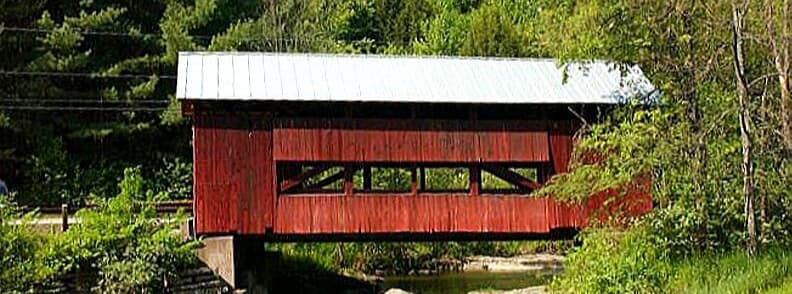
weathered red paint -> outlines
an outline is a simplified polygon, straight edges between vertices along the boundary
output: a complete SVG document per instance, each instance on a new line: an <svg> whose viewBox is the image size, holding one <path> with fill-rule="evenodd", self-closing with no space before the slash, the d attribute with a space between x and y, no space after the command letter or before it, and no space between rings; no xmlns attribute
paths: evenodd
<svg viewBox="0 0 792 294"><path fill-rule="evenodd" d="M341 234L372 233L550 233L552 229L581 228L588 224L589 216L595 215L608 216L628 205L627 215L637 215L652 209L647 194L639 194L635 191L627 197L608 205L603 206L604 197L611 195L609 191L597 195L583 204L564 204L547 197L537 198L521 195L490 195L484 194L479 197L471 197L467 193L451 194L434 193L430 196L413 196L409 193L377 194L364 194L345 197L338 195L293 195L278 198L274 228L275 234Z"/></svg>
<svg viewBox="0 0 792 294"><path fill-rule="evenodd" d="M274 149L273 160L280 161L420 162L549 162L548 133L542 122L522 121L491 121L477 122L442 120L386 120L364 119L359 120L347 119L277 119L273 141Z"/></svg>
<svg viewBox="0 0 792 294"><path fill-rule="evenodd" d="M554 229L584 227L591 215L601 220L617 211L636 216L652 208L645 181L639 181L622 191L603 191L582 204L563 204L549 198L532 198L525 194L506 195L492 194L474 188L462 193L427 193L419 190L414 175L412 189L403 193L377 193L356 191L351 186L351 171L364 163L401 164L413 170L421 164L441 163L458 164L474 170L498 163L541 164L541 179L548 179L551 174L567 171L572 149L575 126L572 122L465 120L316 119L272 118L242 113L224 114L195 111L193 115L194 133L194 205L196 230L198 234L228 234L251 235L276 234L457 233L547 233ZM276 168L278 162L332 163L346 167L349 172L341 172L331 178L347 181L344 189L335 194L279 194L280 189L297 187L296 181L302 180L299 169L292 167L284 169L279 183ZM607 205L602 205L606 196L626 195Z"/></svg>
<svg viewBox="0 0 792 294"><path fill-rule="evenodd" d="M267 227L271 227L274 209L274 164L271 153L272 135L270 122L266 120L249 120L243 117L215 115L197 115L193 117L194 179L194 206L196 231L200 233L231 233L254 234L263 233Z"/></svg>

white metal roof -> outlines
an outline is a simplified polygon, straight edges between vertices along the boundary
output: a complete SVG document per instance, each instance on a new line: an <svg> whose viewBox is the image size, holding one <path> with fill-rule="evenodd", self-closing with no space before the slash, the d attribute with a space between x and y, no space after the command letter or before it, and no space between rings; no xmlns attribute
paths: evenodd
<svg viewBox="0 0 792 294"><path fill-rule="evenodd" d="M339 101L386 102L507 103L531 104L536 103L587 103L608 104L619 103L632 96L649 94L654 89L638 67L633 67L624 74L605 62L587 63L582 67L575 63L568 66L566 83L563 79L563 72L552 59L391 56L371 55L338 55L248 52L181 52L178 61L177 98L203 100Z"/></svg>

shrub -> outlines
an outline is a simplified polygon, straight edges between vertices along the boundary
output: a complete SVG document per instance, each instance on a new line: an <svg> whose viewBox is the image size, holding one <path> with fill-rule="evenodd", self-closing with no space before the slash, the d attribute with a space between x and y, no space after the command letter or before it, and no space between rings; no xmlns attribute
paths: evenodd
<svg viewBox="0 0 792 294"><path fill-rule="evenodd" d="M584 244L572 252L565 261L565 273L553 281L552 287L560 292L571 293L661 293L667 283L670 270L669 257L664 246L653 240L647 230L639 226L624 232L617 231L610 229L593 229L584 233Z"/></svg>
<svg viewBox="0 0 792 294"><path fill-rule="evenodd" d="M25 215L21 214L17 207L8 201L5 195L0 195L0 289L3 293L8 292L26 292L47 279L52 273L52 269L45 266L41 257L41 251L48 239L44 236L38 235L33 231L30 222L36 215L31 213Z"/></svg>
<svg viewBox="0 0 792 294"><path fill-rule="evenodd" d="M180 222L184 219L182 213L169 220L158 219L152 200L156 197L152 191L142 191L142 180L139 169L125 169L124 178L119 185L121 192L117 197L107 200L97 199L98 209L92 210L82 210L77 213L81 223L72 227L52 245L51 263L63 273L81 270L98 271L97 290L103 293L158 293L162 291L167 280L173 278L178 269L188 266L195 260L191 250L195 245L191 242L185 242L176 231Z"/></svg>

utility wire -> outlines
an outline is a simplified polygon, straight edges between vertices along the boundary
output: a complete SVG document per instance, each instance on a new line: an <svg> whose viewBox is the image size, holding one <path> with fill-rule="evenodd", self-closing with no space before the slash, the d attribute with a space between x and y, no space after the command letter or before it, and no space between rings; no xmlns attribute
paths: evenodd
<svg viewBox="0 0 792 294"><path fill-rule="evenodd" d="M155 76L161 79L176 79L176 76L172 75L154 75L132 74L116 74L112 75L106 74L89 73L77 72L51 72L29 71L0 71L0 75L13 76L42 76L65 77L78 77L95 78L99 79L103 78L114 79L147 79Z"/></svg>
<svg viewBox="0 0 792 294"><path fill-rule="evenodd" d="M239 41L250 41L267 42L268 44L289 43L305 43L321 41L338 41L354 43L370 43L376 45L387 45L391 44L408 45L413 43L409 41L391 42L376 40L354 40L350 41L344 40L327 40L316 38L273 38L269 39L255 38L232 38L221 36L197 35L192 35L188 34L187 36L198 39L202 39L211 40L216 37ZM154 37L161 38L163 34L143 33L117 32L84 30L73 30L76 32L83 35L103 36L122 37ZM13 32L34 33L52 33L57 31L53 29L29 28L21 27L6 27L0 26L0 34L5 31Z"/></svg>
<svg viewBox="0 0 792 294"><path fill-rule="evenodd" d="M148 112L180 112L177 110L170 110L164 107L88 107L68 106L62 107L40 106L0 106L0 110L20 110L43 111L117 111Z"/></svg>
<svg viewBox="0 0 792 294"><path fill-rule="evenodd" d="M76 29L72 31L85 35L105 36L126 37L161 37L161 34L141 33L117 32L82 30ZM53 29L30 28L20 27L4 27L0 27L0 32L6 31L13 32L40 33L51 33L57 31ZM211 39L211 36L190 35L190 37L202 39Z"/></svg>
<svg viewBox="0 0 792 294"><path fill-rule="evenodd" d="M40 98L0 98L0 103L9 103L7 102L16 103L90 103L113 104L168 104L170 101L144 100L110 100L88 99L64 99L60 98L56 99Z"/></svg>

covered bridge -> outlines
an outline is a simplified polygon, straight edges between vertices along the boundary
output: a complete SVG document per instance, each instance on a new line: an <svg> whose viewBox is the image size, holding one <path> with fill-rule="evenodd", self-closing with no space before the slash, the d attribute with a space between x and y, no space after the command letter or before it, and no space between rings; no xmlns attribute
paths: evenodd
<svg viewBox="0 0 792 294"><path fill-rule="evenodd" d="M582 68L572 65L565 74L552 59L434 57L223 52L218 53L180 53L178 65L177 98L181 100L184 113L192 118L194 157L194 217L197 234L255 236L270 240L337 240L391 238L416 240L545 238L583 226L591 214L601 209L603 196L617 191L604 191L584 204L565 205L548 198L530 197L531 192L541 187L555 174L567 172L575 133L582 118L591 120L629 97L648 94L653 88L637 67L623 73L603 62L590 63ZM652 209L647 191L637 184L626 188L628 196L618 208L635 215ZM431 175L454 175L447 185L438 185Z"/></svg>

